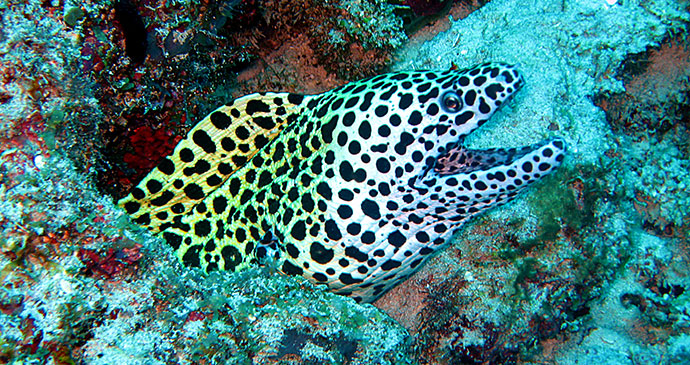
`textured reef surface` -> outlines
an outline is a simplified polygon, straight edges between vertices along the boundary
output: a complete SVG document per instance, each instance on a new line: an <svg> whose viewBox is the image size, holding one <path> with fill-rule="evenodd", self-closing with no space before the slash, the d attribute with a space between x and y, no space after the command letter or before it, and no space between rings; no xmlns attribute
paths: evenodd
<svg viewBox="0 0 690 365"><path fill-rule="evenodd" d="M285 0L183 1L8 1L0 5L0 350L0 363L74 364L253 363L405 364L518 363L690 363L690 188L690 47L688 1L531 1L391 0L289 1ZM280 275L270 264L241 271L206 274L182 265L169 246L134 223L115 203L168 154L197 120L235 97L257 91L319 93L350 81L388 71L463 68L486 62L517 63L526 83L519 93L463 143L475 149L529 145L553 136L563 136L570 149L560 169L509 204L481 215L455 235L450 246L430 259L421 270L371 305L331 293L299 277Z"/></svg>

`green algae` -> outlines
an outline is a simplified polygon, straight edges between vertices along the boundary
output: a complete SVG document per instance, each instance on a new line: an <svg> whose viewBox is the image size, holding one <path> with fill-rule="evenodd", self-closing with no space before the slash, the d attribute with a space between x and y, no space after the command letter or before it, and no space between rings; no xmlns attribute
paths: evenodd
<svg viewBox="0 0 690 365"><path fill-rule="evenodd" d="M552 241L556 240L564 229L576 232L585 227L592 226L595 222L595 214L598 201L609 198L603 190L601 180L608 170L599 165L590 164L586 165L579 165L574 168L566 167L547 177L541 182L538 190L528 196L527 201L533 213L537 217L539 224L539 230L535 237L525 242L528 246L533 246L539 242Z"/></svg>
<svg viewBox="0 0 690 365"><path fill-rule="evenodd" d="M496 254L500 258L513 261L518 258L523 257L536 248L543 247L546 243L555 241L563 236L564 232L571 234L595 223L595 216L598 200L608 199L601 186L600 180L604 175L606 170L601 168L597 165L584 165L574 169L566 167L545 178L527 195L526 200L531 212L536 218L538 226L535 234L530 237L522 239L517 237L507 241ZM507 223L511 229L517 229L526 224L525 218L517 217Z"/></svg>
<svg viewBox="0 0 690 365"><path fill-rule="evenodd" d="M77 7L70 7L65 9L65 13L63 18L65 22L68 26L73 27L77 25L79 21L83 19L85 15L85 13L81 8Z"/></svg>

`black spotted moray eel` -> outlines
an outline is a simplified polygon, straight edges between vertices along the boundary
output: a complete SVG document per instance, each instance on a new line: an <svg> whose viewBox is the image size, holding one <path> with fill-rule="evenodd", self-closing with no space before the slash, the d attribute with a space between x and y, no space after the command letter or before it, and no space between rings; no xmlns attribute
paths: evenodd
<svg viewBox="0 0 690 365"><path fill-rule="evenodd" d="M420 71L387 73L342 86L321 94L263 93L247 95L217 109L191 129L184 140L119 203L138 224L163 237L185 264L205 270L239 270L262 261L268 255L275 256L280 272L303 276L314 283L326 285L333 292L353 297L357 302L371 302L413 274L435 251L446 246L449 238L464 222L484 210L508 202L528 186L555 170L562 162L566 148L563 139L555 138L524 148L475 150L463 147L463 138L480 126L523 85L523 79L513 66L489 62L469 69L440 72Z"/></svg>

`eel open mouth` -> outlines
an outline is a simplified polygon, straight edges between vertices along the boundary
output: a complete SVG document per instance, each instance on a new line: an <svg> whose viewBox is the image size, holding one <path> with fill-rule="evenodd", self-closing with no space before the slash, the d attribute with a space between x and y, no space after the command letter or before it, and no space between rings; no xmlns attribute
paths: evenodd
<svg viewBox="0 0 690 365"><path fill-rule="evenodd" d="M460 143L438 158L434 167L435 172L442 176L491 170L500 166L514 165L518 161L524 162L519 165L524 167L525 160L531 160L537 163L537 169L544 171L553 169L559 165L567 148L564 140L559 137L555 137L536 144L519 148L468 149ZM525 171L529 174L533 171ZM554 161L549 164L548 160Z"/></svg>

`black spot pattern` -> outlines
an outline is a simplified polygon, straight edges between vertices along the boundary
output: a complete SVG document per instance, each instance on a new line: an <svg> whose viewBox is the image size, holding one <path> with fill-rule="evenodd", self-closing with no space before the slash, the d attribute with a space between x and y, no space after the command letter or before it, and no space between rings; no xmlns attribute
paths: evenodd
<svg viewBox="0 0 690 365"><path fill-rule="evenodd" d="M351 295L358 301L370 302L410 275L465 221L483 210L514 198L521 190L555 169L563 159L566 144L557 139L521 149L468 150L462 147L462 138L479 126L522 85L522 79L509 65L491 64L465 70L437 72L416 71L387 74L343 86L320 95L263 93L236 100L213 112L188 134L174 154L168 157L120 203L136 222L160 233L185 264L206 270L238 270L270 254L275 256L283 273L303 276L314 282L324 284L337 293ZM442 95L453 95L454 99L442 104Z"/></svg>
<svg viewBox="0 0 690 365"><path fill-rule="evenodd" d="M222 112L218 111L214 112L210 115L210 117L211 123L217 128L223 130L227 128L231 125L232 121L232 120L229 116Z"/></svg>

